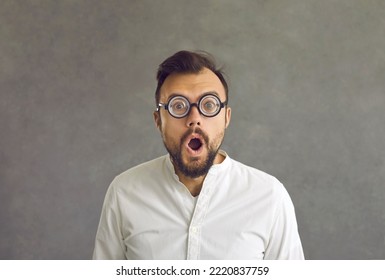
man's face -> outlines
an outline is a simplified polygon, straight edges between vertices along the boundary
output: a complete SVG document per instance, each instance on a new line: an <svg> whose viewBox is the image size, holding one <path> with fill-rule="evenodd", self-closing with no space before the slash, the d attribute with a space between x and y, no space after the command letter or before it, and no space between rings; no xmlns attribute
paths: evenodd
<svg viewBox="0 0 385 280"><path fill-rule="evenodd" d="M192 178L196 178L206 174L213 163L217 163L221 162L221 157L217 154L224 137L225 131L230 121L231 115L231 109L225 106L215 117L207 117L200 114L196 106L193 105L188 115L179 119L172 116L162 107L159 112L154 112L154 117L156 125L161 133L164 144L172 159L175 168L185 176ZM218 96L222 103L227 100L224 88L218 77L210 69L205 68L197 74L181 74L175 73L167 77L160 90L160 103L167 103L173 96L178 95L182 96L188 99L190 103L197 103L202 96L208 93L212 93Z"/></svg>

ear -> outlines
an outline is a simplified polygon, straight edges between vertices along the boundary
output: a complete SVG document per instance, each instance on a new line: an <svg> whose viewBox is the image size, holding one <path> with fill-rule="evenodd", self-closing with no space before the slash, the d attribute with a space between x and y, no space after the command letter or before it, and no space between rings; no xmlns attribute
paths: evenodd
<svg viewBox="0 0 385 280"><path fill-rule="evenodd" d="M153 114L155 124L158 130L161 130L161 121L160 112L158 111L154 111Z"/></svg>
<svg viewBox="0 0 385 280"><path fill-rule="evenodd" d="M230 123L231 117L231 109L230 107L226 107L226 111L225 120L226 124L225 122L225 128L227 128Z"/></svg>

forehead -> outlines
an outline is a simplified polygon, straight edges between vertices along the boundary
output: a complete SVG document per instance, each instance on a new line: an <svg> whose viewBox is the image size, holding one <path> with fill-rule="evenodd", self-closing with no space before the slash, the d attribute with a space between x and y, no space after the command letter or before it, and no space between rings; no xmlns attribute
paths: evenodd
<svg viewBox="0 0 385 280"><path fill-rule="evenodd" d="M199 97L203 94L209 92L216 92L219 96L221 100L225 100L225 90L219 78L210 70L206 68L202 68L204 69L198 73L174 73L168 76L164 82L161 88L160 93L160 101L165 102L172 95L179 94L183 95L192 100Z"/></svg>

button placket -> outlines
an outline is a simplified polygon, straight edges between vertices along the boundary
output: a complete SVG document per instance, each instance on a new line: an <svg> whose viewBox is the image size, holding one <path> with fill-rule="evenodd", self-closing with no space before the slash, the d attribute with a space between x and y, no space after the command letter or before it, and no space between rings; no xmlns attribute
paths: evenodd
<svg viewBox="0 0 385 280"><path fill-rule="evenodd" d="M198 199L189 228L188 246L187 255L187 259L194 260L198 260L200 255L201 237L201 231L202 225L204 221L211 196L215 188L215 178L214 174L209 172L204 181L201 192Z"/></svg>

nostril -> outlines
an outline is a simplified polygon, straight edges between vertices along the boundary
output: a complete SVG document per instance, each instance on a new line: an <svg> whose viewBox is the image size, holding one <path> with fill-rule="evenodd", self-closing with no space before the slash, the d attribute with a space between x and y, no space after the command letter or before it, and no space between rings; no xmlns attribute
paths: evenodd
<svg viewBox="0 0 385 280"><path fill-rule="evenodd" d="M192 127L190 126L196 125L200 126L200 122L191 122L187 125L189 126Z"/></svg>

